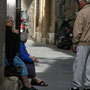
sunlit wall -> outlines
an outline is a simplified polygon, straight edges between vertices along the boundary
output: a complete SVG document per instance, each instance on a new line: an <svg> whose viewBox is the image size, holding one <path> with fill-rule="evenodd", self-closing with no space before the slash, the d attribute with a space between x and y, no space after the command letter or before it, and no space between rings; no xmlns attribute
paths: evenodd
<svg viewBox="0 0 90 90"><path fill-rule="evenodd" d="M15 19L16 6L16 0L7 0L7 15L9 15L13 17Z"/></svg>

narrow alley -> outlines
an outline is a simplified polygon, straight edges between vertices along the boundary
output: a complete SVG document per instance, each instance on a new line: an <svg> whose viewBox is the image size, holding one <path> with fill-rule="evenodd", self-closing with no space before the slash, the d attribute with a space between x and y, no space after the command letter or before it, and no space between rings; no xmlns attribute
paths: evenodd
<svg viewBox="0 0 90 90"><path fill-rule="evenodd" d="M90 90L90 11L90 0L1 0L0 7L0 90ZM48 82L48 87L38 86L37 85L34 89L34 84L43 85L47 85ZM38 77L37 78L35 74L35 70L36 68L36 73ZM74 64L74 70L73 67L73 62ZM35 56L36 57L31 57L31 56ZM32 82L31 84L31 80L32 78ZM72 85L72 81L73 79L73 83ZM42 82L45 81L46 83ZM32 64L31 66L29 65Z"/></svg>
<svg viewBox="0 0 90 90"><path fill-rule="evenodd" d="M33 56L36 56L38 58L39 62L39 63L34 65L36 65L36 70L37 74L42 80L46 81L49 85L48 87L36 87L40 90L67 90L67 87L68 89L71 85L72 81L72 67L74 59L74 55L72 51L68 50L62 50L57 48L56 46L52 45L42 45L29 40L28 40L26 44L27 49L29 53Z"/></svg>

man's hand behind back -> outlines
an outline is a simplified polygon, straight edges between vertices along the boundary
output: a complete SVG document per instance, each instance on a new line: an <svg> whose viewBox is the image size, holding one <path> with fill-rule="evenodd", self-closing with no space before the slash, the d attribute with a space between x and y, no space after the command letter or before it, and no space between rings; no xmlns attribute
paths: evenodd
<svg viewBox="0 0 90 90"><path fill-rule="evenodd" d="M78 47L76 45L72 45L72 51L75 53L77 53L76 47Z"/></svg>

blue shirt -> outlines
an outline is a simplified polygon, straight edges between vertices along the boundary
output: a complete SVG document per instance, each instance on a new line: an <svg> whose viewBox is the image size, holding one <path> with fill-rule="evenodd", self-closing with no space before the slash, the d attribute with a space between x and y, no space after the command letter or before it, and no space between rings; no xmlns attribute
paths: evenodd
<svg viewBox="0 0 90 90"><path fill-rule="evenodd" d="M20 57L24 62L29 63L33 63L33 61L31 57L30 59L30 54L27 53L25 45L21 42L20 43Z"/></svg>

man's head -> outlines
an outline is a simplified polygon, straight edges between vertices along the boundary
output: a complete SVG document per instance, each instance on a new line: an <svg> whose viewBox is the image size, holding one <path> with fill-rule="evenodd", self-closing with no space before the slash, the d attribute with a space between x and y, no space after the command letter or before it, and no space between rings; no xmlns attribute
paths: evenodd
<svg viewBox="0 0 90 90"><path fill-rule="evenodd" d="M90 4L90 0L78 0L80 9L82 9L85 5Z"/></svg>
<svg viewBox="0 0 90 90"><path fill-rule="evenodd" d="M6 25L10 27L13 27L13 20L12 16L7 16L6 19Z"/></svg>

